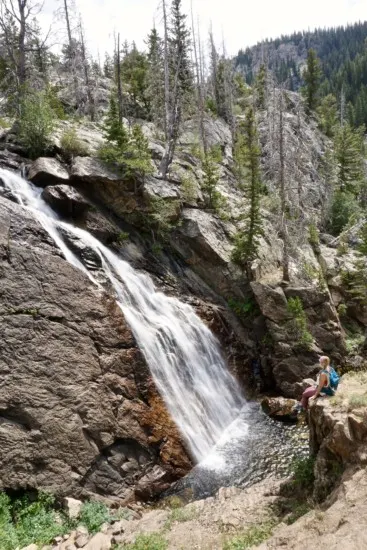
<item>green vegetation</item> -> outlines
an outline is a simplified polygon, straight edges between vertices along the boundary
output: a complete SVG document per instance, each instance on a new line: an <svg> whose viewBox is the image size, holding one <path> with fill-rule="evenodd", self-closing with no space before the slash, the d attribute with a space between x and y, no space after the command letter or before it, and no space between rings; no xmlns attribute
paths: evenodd
<svg viewBox="0 0 367 550"><path fill-rule="evenodd" d="M163 538L161 534L157 533L151 533L153 534L144 535L142 534L137 536L135 542L124 546L120 550L166 550L168 547L168 542Z"/></svg>
<svg viewBox="0 0 367 550"><path fill-rule="evenodd" d="M26 94L22 101L20 109L19 124L19 136L30 157L36 158L46 153L50 147L50 139L55 127L55 115L48 101L46 93L42 92L35 92Z"/></svg>
<svg viewBox="0 0 367 550"><path fill-rule="evenodd" d="M181 523L185 522L190 521L198 517L198 512L193 506L188 509L182 507L173 509L170 515L165 524L165 529L169 530L176 521Z"/></svg>
<svg viewBox="0 0 367 550"><path fill-rule="evenodd" d="M333 138L335 134L335 129L337 128L339 120L337 100L335 96L331 94L329 94L321 100L320 104L317 109L317 117L320 129L330 138Z"/></svg>
<svg viewBox="0 0 367 550"><path fill-rule="evenodd" d="M237 316L244 319L251 317L256 314L259 310L257 304L253 298L248 298L241 301L231 297L228 301L228 305Z"/></svg>
<svg viewBox="0 0 367 550"><path fill-rule="evenodd" d="M66 160L70 161L73 157L80 156L88 156L89 152L88 147L80 139L77 134L76 128L73 125L73 127L66 129L63 133L61 137L60 142L62 153Z"/></svg>
<svg viewBox="0 0 367 550"><path fill-rule="evenodd" d="M319 232L315 223L313 221L309 226L309 235L308 239L310 244L315 252L315 253L320 251L319 245L320 246Z"/></svg>
<svg viewBox="0 0 367 550"><path fill-rule="evenodd" d="M108 507L104 504L100 502L94 501L88 501L83 504L80 514L79 523L87 527L89 533L95 533L99 530L103 523L110 521L112 519Z"/></svg>
<svg viewBox="0 0 367 550"><path fill-rule="evenodd" d="M341 274L343 284L346 288L348 295L348 297L351 301L360 306L367 306L367 268L365 260L362 258L355 261L353 271L342 271Z"/></svg>
<svg viewBox="0 0 367 550"><path fill-rule="evenodd" d="M307 67L303 74L303 78L305 85L302 91L305 98L306 104L306 108L309 113L315 111L319 101L319 92L322 73L321 69L320 62L314 49L311 48L308 52L307 63Z"/></svg>
<svg viewBox="0 0 367 550"><path fill-rule="evenodd" d="M129 233L123 231L119 233L117 237L117 241L119 244L123 244L124 243L128 240L129 240Z"/></svg>
<svg viewBox="0 0 367 550"><path fill-rule="evenodd" d="M308 330L307 317L303 307L302 301L298 296L293 298L289 298L288 303L288 312L292 315L293 319L288 324L292 336L296 339L296 343L303 348L309 349L313 342L313 338L311 334Z"/></svg>
<svg viewBox="0 0 367 550"><path fill-rule="evenodd" d="M144 135L142 129L139 125L134 125L132 130L128 131L123 124L119 122L118 112L116 103L111 96L110 103L110 108L104 126L104 135L108 142L99 148L99 158L106 163L116 166L119 169L126 175L133 177L137 177L142 181L146 175L153 173L148 141Z"/></svg>
<svg viewBox="0 0 367 550"><path fill-rule="evenodd" d="M304 82L301 67L309 49L313 49L320 60L323 74L319 89L320 98L333 95L339 102L343 91L345 98L346 114L350 123L356 127L367 124L367 90L365 85L367 80L367 46L366 42L367 28L367 21L348 26L304 32L298 32L266 42L268 69L274 73L277 80L289 89L295 92ZM247 83L252 85L255 78L254 67L259 58L261 45L240 51L236 59L236 64L246 76ZM294 52L285 59L284 52L284 46L290 46L290 51Z"/></svg>
<svg viewBox="0 0 367 550"><path fill-rule="evenodd" d="M222 550L245 550L254 546L259 545L266 540L272 535L272 531L274 527L274 522L269 522L258 525L254 525L250 527L240 535L237 535L233 538L225 543Z"/></svg>
<svg viewBox="0 0 367 550"><path fill-rule="evenodd" d="M297 459L292 462L291 467L292 483L294 487L302 489L308 489L313 486L315 478L314 477L314 473L315 457L311 456L306 458Z"/></svg>
<svg viewBox="0 0 367 550"><path fill-rule="evenodd" d="M190 204L191 203L195 203L197 199L197 186L193 175L187 174L181 178L181 194L182 202Z"/></svg>
<svg viewBox="0 0 367 550"><path fill-rule="evenodd" d="M352 193L340 190L335 192L330 212L328 224L328 228L333 235L339 235L348 225L350 221L358 217L360 212L360 208L358 200Z"/></svg>
<svg viewBox="0 0 367 550"><path fill-rule="evenodd" d="M54 498L50 495L46 493L39 493L38 498L34 500L27 496L11 501L9 497L4 493L0 493L0 538L2 550L13 550L18 547L22 548L33 543L37 544L41 546L50 543L56 536L65 534L69 530L70 526L66 517L60 512L54 511Z"/></svg>
<svg viewBox="0 0 367 550"><path fill-rule="evenodd" d="M242 232L235 235L234 245L234 249L232 253L232 258L235 263L242 264L252 260L256 257L263 232L260 210L260 203L262 188L260 165L261 150L259 143L255 112L253 108L249 108L247 112L245 121L240 123L235 146L235 161L240 182L241 187L250 204L248 211L243 216L245 226Z"/></svg>
<svg viewBox="0 0 367 550"><path fill-rule="evenodd" d="M358 354L361 350L363 346L365 341L365 337L363 333L358 333L352 334L348 332L346 337L345 339L345 343L347 352L349 355L353 355Z"/></svg>
<svg viewBox="0 0 367 550"><path fill-rule="evenodd" d="M349 410L352 410L363 407L363 408L367 408L367 393L366 393L362 395L357 395L355 394L350 396L348 400L349 407Z"/></svg>

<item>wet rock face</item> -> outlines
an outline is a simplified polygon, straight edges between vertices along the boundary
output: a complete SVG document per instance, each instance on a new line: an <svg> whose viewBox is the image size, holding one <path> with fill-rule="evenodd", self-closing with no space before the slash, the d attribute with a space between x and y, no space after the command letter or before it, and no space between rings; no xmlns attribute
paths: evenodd
<svg viewBox="0 0 367 550"><path fill-rule="evenodd" d="M149 475L153 491L157 478L160 486L177 478L190 464L176 432L171 438L168 422L163 423L153 443L150 439L153 427L150 423L150 397L155 391L146 365L120 310L113 298L98 290L85 275L68 264L63 258L41 226L22 208L2 198L0 202L0 375L2 383L0 389L0 488L14 489L36 487L50 490L60 495L84 496L92 492L123 499L133 497L136 486ZM169 444L179 449L173 462L165 449ZM156 467L160 467L160 476L156 472Z"/></svg>

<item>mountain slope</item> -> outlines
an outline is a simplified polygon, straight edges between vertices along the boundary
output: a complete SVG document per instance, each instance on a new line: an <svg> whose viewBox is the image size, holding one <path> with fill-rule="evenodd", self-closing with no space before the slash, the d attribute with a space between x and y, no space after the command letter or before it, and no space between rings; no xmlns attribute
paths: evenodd
<svg viewBox="0 0 367 550"><path fill-rule="evenodd" d="M247 82L251 84L261 63L265 62L274 73L279 81L285 83L290 90L297 90L302 84L302 70L305 64L308 50L312 47L320 58L324 77L322 84L322 95L333 93L339 100L343 89L348 107L348 114L353 124L358 125L367 124L367 21L349 26L322 30L318 29L312 32L299 32L273 40L267 40L245 50L240 50L235 60L236 69L245 74Z"/></svg>

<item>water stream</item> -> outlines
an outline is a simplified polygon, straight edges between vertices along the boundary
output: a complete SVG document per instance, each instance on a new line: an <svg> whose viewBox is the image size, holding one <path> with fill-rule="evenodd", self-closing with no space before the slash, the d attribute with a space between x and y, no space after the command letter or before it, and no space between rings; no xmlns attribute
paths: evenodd
<svg viewBox="0 0 367 550"><path fill-rule="evenodd" d="M246 406L238 384L230 373L224 360L217 340L190 306L157 291L150 277L137 271L86 231L61 221L57 215L44 201L41 196L42 191L21 177L4 169L0 169L0 178L22 206L31 211L57 245L67 261L82 271L98 286L98 281L73 252L63 238L63 233L68 232L99 256L105 274L114 289L117 301L144 355L158 389L189 448L196 463L204 460L208 467L218 466L221 454L216 452L226 441L240 432L242 437L247 433L247 422L237 416Z"/></svg>

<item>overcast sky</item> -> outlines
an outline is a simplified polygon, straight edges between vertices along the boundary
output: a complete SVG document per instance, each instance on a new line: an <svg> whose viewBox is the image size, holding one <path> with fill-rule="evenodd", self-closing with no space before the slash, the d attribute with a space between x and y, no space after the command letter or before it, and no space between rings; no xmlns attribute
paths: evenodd
<svg viewBox="0 0 367 550"><path fill-rule="evenodd" d="M367 19L367 0L212 0L192 0L194 11L200 21L203 35L205 36L211 20L217 43L221 42L223 34L229 54L235 54L241 48L252 45L266 38L273 38L297 30L303 30L341 25ZM114 30L121 33L122 40L135 41L139 47L143 47L145 39L155 20L157 28L161 23L161 15L159 7L160 0L75 0L84 22L88 45L95 55L99 49L102 58L105 50L112 51ZM52 14L60 0L45 0L42 24L46 27L51 20ZM183 0L184 9L189 13L191 0Z"/></svg>

